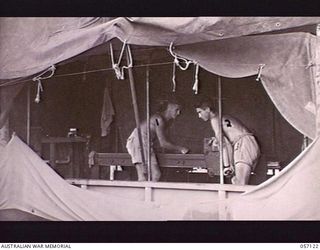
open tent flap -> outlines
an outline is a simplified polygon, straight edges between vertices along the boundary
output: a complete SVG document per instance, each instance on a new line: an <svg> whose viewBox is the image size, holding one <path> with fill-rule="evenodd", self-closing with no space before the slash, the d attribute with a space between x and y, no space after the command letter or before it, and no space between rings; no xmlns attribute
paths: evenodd
<svg viewBox="0 0 320 250"><path fill-rule="evenodd" d="M17 209L26 212L51 220L123 220L146 219L159 218L156 212L148 212L147 206L135 201L124 200L119 197L112 197L104 195L100 193L81 189L71 185L61 178L35 153L16 136L13 136L5 148L1 155L0 170L1 170L0 185L0 209ZM118 206L121 202L122 206Z"/></svg>
<svg viewBox="0 0 320 250"><path fill-rule="evenodd" d="M13 136L0 155L0 210L9 209L17 209L49 220L78 221L103 220L107 221L122 220L152 220L213 219L217 219L218 204L213 202L201 202L194 204L187 205L175 204L175 200L167 204L148 203L124 197L82 189L69 184L59 176L33 151L16 136ZM318 206L319 200L318 190L320 181L318 172L319 164L317 160L320 147L319 139L316 139L309 147L278 175L238 198L228 202L230 218L236 220L312 220L320 218ZM206 214L205 218L201 218L202 214Z"/></svg>
<svg viewBox="0 0 320 250"><path fill-rule="evenodd" d="M288 121L293 126L299 131L311 138L315 138L315 111L314 70L316 63L315 49L317 37L306 33L290 33L288 34L264 35L225 39L225 40L205 42L189 45L179 46L174 50L178 55L189 59L197 63L210 72L226 77L234 78L245 77L255 75L260 75L261 80L268 94L280 112Z"/></svg>
<svg viewBox="0 0 320 250"><path fill-rule="evenodd" d="M154 220L158 221L169 220L197 219L195 212L202 208L203 204L196 205L192 204L181 207L181 204L176 204L174 200L168 204L158 204L154 202L147 202L116 195L106 194L96 191L82 189L69 184L51 169L43 160L15 135L0 153L0 210L9 209L15 209L35 215L49 220L76 221L137 221ZM215 216L210 218L217 219L217 205L210 202L210 207L216 208L211 211L207 211L207 214Z"/></svg>
<svg viewBox="0 0 320 250"><path fill-rule="evenodd" d="M309 147L277 175L273 177L264 183L256 187L255 189L243 194L229 204L229 212L231 219L236 220L320 220L320 211L318 206L319 202L320 177L319 170L319 159L320 141L318 137Z"/></svg>

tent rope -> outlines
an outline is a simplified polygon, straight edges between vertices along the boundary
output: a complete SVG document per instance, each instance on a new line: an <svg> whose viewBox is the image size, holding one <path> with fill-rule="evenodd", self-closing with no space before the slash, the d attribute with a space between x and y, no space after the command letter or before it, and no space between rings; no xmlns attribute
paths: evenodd
<svg viewBox="0 0 320 250"><path fill-rule="evenodd" d="M173 63L173 69L172 84L173 82L172 92L175 92L176 90L176 79L175 81L176 75L176 65L177 64Z"/></svg>
<svg viewBox="0 0 320 250"><path fill-rule="evenodd" d="M170 53L174 58L174 63L182 70L187 70L189 66L189 65L193 62L189 60L180 56L176 55L173 51L174 45L173 47L173 42L171 42L169 47L169 51ZM182 66L179 60L183 61L185 64L185 66Z"/></svg>
<svg viewBox="0 0 320 250"><path fill-rule="evenodd" d="M195 80L192 90L196 93L194 94L198 94L199 86L199 82L198 78L199 72L199 64L196 62L194 62L195 66Z"/></svg>
<svg viewBox="0 0 320 250"><path fill-rule="evenodd" d="M79 75L91 73L95 73L114 70L111 67L109 68L103 68L92 70L82 71L71 73L61 74L53 76L53 78L58 77L74 76ZM24 83L29 81L33 78L29 78L21 77L13 80L9 80L0 84L0 87L11 86ZM132 66L132 67L137 68L149 66L170 65L174 63L171 60L170 62L156 63L151 63ZM318 66L317 62L312 64L310 63L306 64L303 64L299 65L287 64L282 66L288 67L292 67L296 68L299 67L308 68ZM213 63L212 61L211 65L228 65L233 66L236 64L232 63ZM257 64L243 63L237 63L237 65L248 66L252 66ZM269 69L279 67L279 65L268 65ZM247 75L250 76L252 75Z"/></svg>
<svg viewBox="0 0 320 250"><path fill-rule="evenodd" d="M317 66L316 65L313 61L309 61L305 68L308 69L311 67Z"/></svg>
<svg viewBox="0 0 320 250"><path fill-rule="evenodd" d="M112 65L113 70L115 71L116 77L119 80L124 80L124 69L128 69L128 68L132 67L132 56L130 48L130 46L124 41L117 63L115 63L113 50L112 43L110 43L110 53ZM123 56L124 51L127 46L129 57L129 64L126 66L119 67Z"/></svg>
<svg viewBox="0 0 320 250"><path fill-rule="evenodd" d="M259 81L261 77L262 70L265 66L265 64L259 64L257 77L256 80L257 81Z"/></svg>
<svg viewBox="0 0 320 250"><path fill-rule="evenodd" d="M53 64L52 66L43 72L39 75L37 76L32 79L34 82L37 82L37 92L36 97L34 101L37 103L41 102L40 101L40 92L43 92L43 87L41 81L42 80L50 78L54 75L56 68ZM44 75L48 72L49 72L51 71L50 75L46 76L42 76Z"/></svg>
<svg viewBox="0 0 320 250"><path fill-rule="evenodd" d="M187 70L190 64L193 63L195 66L195 81L193 85L192 90L196 93L194 94L198 94L199 84L198 76L199 72L199 66L198 62L189 60L180 56L179 56L173 52L173 42L171 42L169 47L169 51L172 56L174 57L173 70L173 78L172 76L173 87L172 91L175 92L176 90L176 66L177 66L182 70ZM183 61L185 65L186 66L182 66L180 62L181 61Z"/></svg>

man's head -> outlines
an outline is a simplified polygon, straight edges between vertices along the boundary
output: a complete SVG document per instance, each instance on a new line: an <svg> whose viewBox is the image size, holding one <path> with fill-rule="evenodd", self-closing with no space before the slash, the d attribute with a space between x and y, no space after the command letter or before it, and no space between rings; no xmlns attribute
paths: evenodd
<svg viewBox="0 0 320 250"><path fill-rule="evenodd" d="M181 105L180 105L176 103L171 103L169 102L167 106L166 113L168 119L175 119L179 114L180 116L181 110Z"/></svg>
<svg viewBox="0 0 320 250"><path fill-rule="evenodd" d="M216 112L213 102L210 98L206 97L201 97L195 106L195 108L199 118L205 121L206 121L210 120L210 116L215 115L216 113Z"/></svg>
<svg viewBox="0 0 320 250"><path fill-rule="evenodd" d="M158 112L162 113L165 117L167 120L174 119L179 115L180 115L182 107L181 101L179 100L175 97L170 97L166 99L159 101L159 107Z"/></svg>

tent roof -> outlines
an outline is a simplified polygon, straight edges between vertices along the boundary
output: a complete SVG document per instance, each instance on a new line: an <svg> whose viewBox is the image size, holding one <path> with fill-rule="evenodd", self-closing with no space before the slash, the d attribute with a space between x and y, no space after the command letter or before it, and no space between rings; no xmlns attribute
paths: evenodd
<svg viewBox="0 0 320 250"><path fill-rule="evenodd" d="M174 52L185 57L205 69L219 75L229 77L241 77L259 74L262 81L269 95L283 116L300 132L314 139L316 130L315 121L316 114L314 110L316 104L314 88L314 76L313 71L318 59L315 52L319 43L317 37L308 33L296 32L287 34L288 29L295 29L299 27L320 23L320 17L200 17L168 18L127 18L123 17L113 18L0 18L0 79L12 83L10 79L30 76L46 70L53 65L64 61L105 43L115 38L132 45L155 46L168 46L172 43L176 46ZM281 31L285 34L277 34Z"/></svg>
<svg viewBox="0 0 320 250"><path fill-rule="evenodd" d="M176 45L186 44L257 34L320 23L320 17L200 17L150 18L137 17L129 18L125 17L111 18L102 17L98 18L89 17L81 18L41 18L0 18L0 79L9 79L30 76L58 63L104 43L114 38L118 38L130 44L154 46L168 46L172 42Z"/></svg>

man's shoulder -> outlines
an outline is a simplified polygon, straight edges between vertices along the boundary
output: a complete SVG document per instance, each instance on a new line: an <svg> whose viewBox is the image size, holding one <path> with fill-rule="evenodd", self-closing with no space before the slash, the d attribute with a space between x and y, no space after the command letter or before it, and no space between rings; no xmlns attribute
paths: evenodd
<svg viewBox="0 0 320 250"><path fill-rule="evenodd" d="M230 127L232 127L232 124L235 125L239 126L237 125L240 124L238 119L230 115L224 115L222 118L222 120L223 126Z"/></svg>
<svg viewBox="0 0 320 250"><path fill-rule="evenodd" d="M156 120L154 119L163 120L162 116L160 114L156 113L152 115L151 118L151 119Z"/></svg>
<svg viewBox="0 0 320 250"><path fill-rule="evenodd" d="M224 119L235 119L235 117L232 117L234 116L227 114L225 114L221 117Z"/></svg>
<svg viewBox="0 0 320 250"><path fill-rule="evenodd" d="M163 117L159 114L155 113L157 114L153 114L150 119L150 121L151 123L156 125L159 126L159 125L164 123Z"/></svg>
<svg viewBox="0 0 320 250"><path fill-rule="evenodd" d="M227 121L236 122L234 123L239 123L239 119L231 115L226 114L228 115L223 115L222 119L226 122Z"/></svg>

